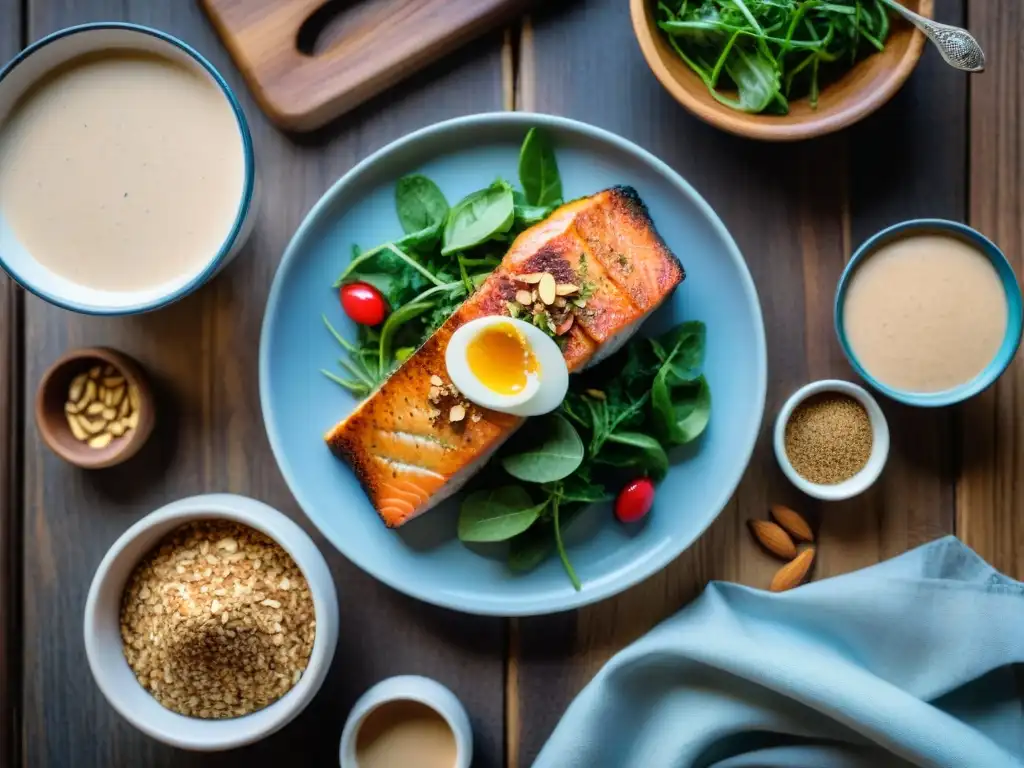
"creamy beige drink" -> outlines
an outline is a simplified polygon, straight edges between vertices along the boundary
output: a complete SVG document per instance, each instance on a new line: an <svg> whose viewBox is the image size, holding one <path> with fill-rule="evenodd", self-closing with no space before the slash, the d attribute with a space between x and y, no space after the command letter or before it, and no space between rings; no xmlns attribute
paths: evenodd
<svg viewBox="0 0 1024 768"><path fill-rule="evenodd" d="M236 219L245 181L244 150L234 110L217 85L196 68L151 53L113 52L79 57L50 74L23 97L0 128L0 211L6 224L33 258L60 276L84 286L111 291L137 291L196 274L212 261L229 235Z"/></svg>
<svg viewBox="0 0 1024 768"><path fill-rule="evenodd" d="M458 755L457 745L451 728L438 712L420 702L399 700L385 703L370 713L358 731L356 749L356 765L361 768L454 768Z"/></svg>
<svg viewBox="0 0 1024 768"><path fill-rule="evenodd" d="M1005 336L1008 313L1007 298L998 273L987 256L968 243L951 236L926 233L899 239L880 248L855 269L847 291L842 321L850 347L866 371L884 385L903 390L925 393L947 390L976 378L996 356Z"/></svg>

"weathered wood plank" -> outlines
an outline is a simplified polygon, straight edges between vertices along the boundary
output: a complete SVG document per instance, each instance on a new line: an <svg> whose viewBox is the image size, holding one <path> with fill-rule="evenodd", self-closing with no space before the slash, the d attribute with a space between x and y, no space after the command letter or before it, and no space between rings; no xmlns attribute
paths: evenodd
<svg viewBox="0 0 1024 768"><path fill-rule="evenodd" d="M1024 54L1019 39L1024 30L1024 7L1013 0L972 0L967 7L970 27L988 53L988 70L970 81L970 223L1000 245L1020 277L1024 270L1024 232L1020 229L1024 210L1024 139L1019 102L1024 80ZM996 385L960 410L962 464L957 487L957 530L964 541L999 569L1019 579L1024 577L1024 400L1024 360L1020 355Z"/></svg>
<svg viewBox="0 0 1024 768"><path fill-rule="evenodd" d="M59 27L97 18L130 20L156 26L189 41L216 63L239 92L253 127L263 198L251 243L225 273L196 294L165 311L133 318L91 319L59 311L33 298L27 302L26 379L31 390L47 364L68 348L103 343L135 355L153 376L159 391L159 424L150 444L136 460L121 468L89 474L71 469L46 450L30 423L25 430L25 636L33 639L25 653L25 766L120 766L278 765L299 755L310 765L335 765L341 726L353 701L368 685L395 673L422 673L441 679L461 697L474 717L480 766L499 766L503 747L503 622L459 616L422 605L396 594L360 572L315 536L335 572L341 606L341 635L332 672L315 702L299 719L266 742L221 756L194 756L162 746L135 731L109 708L90 677L81 640L82 609L91 574L109 545L129 524L166 501L208 490L238 492L259 498L295 517L311 532L275 466L262 424L257 384L257 347L266 296L281 253L305 213L331 183L366 154L410 130L456 114L502 108L500 34L489 37L345 117L341 122L297 144L274 129L257 110L196 4L103 0L71 4L57 0L31 0L31 37L35 39Z"/></svg>
<svg viewBox="0 0 1024 768"><path fill-rule="evenodd" d="M0 270L0 765L15 765L20 760L21 646L20 587L21 580L20 511L20 432L18 428L22 412L20 405L22 304L20 289ZM23 3L19 0L0 5L0 61L7 61L20 48L23 11Z"/></svg>
<svg viewBox="0 0 1024 768"><path fill-rule="evenodd" d="M855 131L797 145L767 145L727 136L697 121L671 99L651 76L632 36L626 3L598 0L536 16L522 37L519 108L566 114L613 130L651 150L687 177L713 206L735 235L757 283L767 328L769 352L769 388L765 423L750 467L735 496L709 531L667 570L621 596L573 614L517 622L509 668L517 700L509 705L509 741L520 745L510 756L510 765L529 765L570 700L612 654L692 599L709 579L725 579L765 587L776 564L751 543L743 522L764 513L771 502L786 502L821 522L821 553L816 571L818 578L869 564L952 529L952 485L948 459L948 418L929 421L884 405L896 428L909 430L896 439L893 463L879 487L865 498L825 508L792 490L776 467L770 443L772 420L783 400L802 383L824 377L853 378L832 332L833 290L853 245L882 223L918 215L962 217L963 198L955 191L964 178L963 85L956 80L946 102L932 97L936 90L950 88L932 60L926 60L902 97ZM900 121L927 125L938 134L920 146L904 131L875 158L867 157L866 140L880 139ZM959 2L939 3L943 18L959 18ZM924 173L924 180L910 184L888 164L909 174ZM931 444L916 444L913 430L923 430ZM941 150L955 153L939 162L928 153ZM871 189L872 173L885 190ZM954 125L947 129L941 123L952 116Z"/></svg>

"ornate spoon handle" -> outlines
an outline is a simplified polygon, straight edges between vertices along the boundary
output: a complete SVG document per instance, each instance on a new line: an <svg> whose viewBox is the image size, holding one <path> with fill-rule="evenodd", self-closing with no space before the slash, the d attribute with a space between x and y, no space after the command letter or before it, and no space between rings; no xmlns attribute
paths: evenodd
<svg viewBox="0 0 1024 768"><path fill-rule="evenodd" d="M937 48L945 61L956 69L969 72L982 72L985 67L985 54L976 39L965 29L933 21L911 11L894 0L882 0L886 5L920 29Z"/></svg>

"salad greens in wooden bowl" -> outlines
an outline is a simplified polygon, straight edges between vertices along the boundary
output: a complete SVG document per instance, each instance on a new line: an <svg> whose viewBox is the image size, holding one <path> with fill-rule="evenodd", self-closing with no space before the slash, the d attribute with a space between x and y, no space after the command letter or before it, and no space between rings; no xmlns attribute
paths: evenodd
<svg viewBox="0 0 1024 768"><path fill-rule="evenodd" d="M812 137L844 128L875 110L897 91L916 64L924 45L924 35L891 13L881 0L631 0L634 28L644 54L655 75L677 100L704 120L733 133L767 140L792 140ZM931 17L933 0L904 0L906 7Z"/></svg>

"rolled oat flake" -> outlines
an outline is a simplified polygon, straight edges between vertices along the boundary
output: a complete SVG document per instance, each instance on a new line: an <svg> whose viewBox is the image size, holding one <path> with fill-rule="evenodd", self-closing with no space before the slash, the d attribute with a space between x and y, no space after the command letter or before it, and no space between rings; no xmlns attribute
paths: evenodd
<svg viewBox="0 0 1024 768"><path fill-rule="evenodd" d="M122 597L121 632L125 657L138 680L163 706L182 715L210 719L239 717L260 710L280 698L298 682L308 663L317 628L309 585L292 558L274 541L250 528L233 522L212 520L188 523L163 538L134 569Z"/></svg>
<svg viewBox="0 0 1024 768"><path fill-rule="evenodd" d="M787 457L799 475L814 484L831 485L846 481L862 470L870 457L873 444L873 432L869 416L863 405L852 397L835 393L823 393L806 399L792 413L785 427L785 449Z"/></svg>

